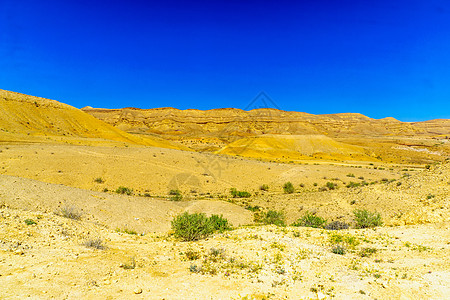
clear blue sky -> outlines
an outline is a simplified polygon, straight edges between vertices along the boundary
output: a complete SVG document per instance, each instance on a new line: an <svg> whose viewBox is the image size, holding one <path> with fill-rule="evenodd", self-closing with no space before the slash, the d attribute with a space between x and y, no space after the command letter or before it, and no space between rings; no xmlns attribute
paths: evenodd
<svg viewBox="0 0 450 300"><path fill-rule="evenodd" d="M391 116L404 121L411 121L450 117L450 0L315 1L164 1L6 0L0 0L0 88L58 100L80 108L84 106L115 108L131 106L143 108L166 107L207 109L225 107L245 108L260 91L265 91L281 109L320 114L324 113L357 112L376 118Z"/></svg>

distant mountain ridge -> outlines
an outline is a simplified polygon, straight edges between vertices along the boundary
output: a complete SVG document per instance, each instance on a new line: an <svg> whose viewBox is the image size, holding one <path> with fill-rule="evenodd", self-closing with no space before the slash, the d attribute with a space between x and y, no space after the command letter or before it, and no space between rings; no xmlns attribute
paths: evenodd
<svg viewBox="0 0 450 300"><path fill-rule="evenodd" d="M172 108L141 109L137 108L108 109L85 107L83 111L116 127L126 131L142 133L171 134L175 132L179 134L193 135L202 134L209 135L217 133L231 133L242 136L266 134L322 134L334 137L351 136L365 134L384 136L391 136L395 135L408 136L424 135L429 136L441 136L450 135L450 119L441 119L418 122L403 122L391 117L380 119L373 119L358 113L348 113L315 115L302 112L291 112L268 108L256 109L248 111L232 108L205 110L205 111L193 109L183 110Z"/></svg>

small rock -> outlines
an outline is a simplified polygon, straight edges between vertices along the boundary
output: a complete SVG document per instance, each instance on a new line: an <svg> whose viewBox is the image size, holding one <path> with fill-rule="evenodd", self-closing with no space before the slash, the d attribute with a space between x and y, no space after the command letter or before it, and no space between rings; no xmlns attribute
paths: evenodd
<svg viewBox="0 0 450 300"><path fill-rule="evenodd" d="M134 290L134 294L141 294L142 293L142 289L141 288L137 288Z"/></svg>

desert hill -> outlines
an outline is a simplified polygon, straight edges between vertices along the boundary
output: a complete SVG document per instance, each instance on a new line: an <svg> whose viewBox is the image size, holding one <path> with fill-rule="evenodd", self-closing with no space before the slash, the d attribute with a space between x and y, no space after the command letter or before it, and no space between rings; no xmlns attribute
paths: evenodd
<svg viewBox="0 0 450 300"><path fill-rule="evenodd" d="M19 142L61 142L73 144L87 144L91 143L104 144L127 144L144 145L171 148L182 148L160 138L146 137L136 137L111 126L69 105L53 100L21 94L4 90L0 90L0 141Z"/></svg>
<svg viewBox="0 0 450 300"><path fill-rule="evenodd" d="M113 109L102 109L87 107L82 110L101 120L125 131L144 135L155 134L170 140L178 142L195 150L228 153L233 152L223 147L236 147L230 144L239 139L269 135L276 136L292 135L325 136L339 142L364 147L366 155L360 157L367 160L367 155L373 159L394 162L419 163L425 163L444 160L450 153L449 141L450 135L450 120L433 120L422 122L402 122L393 118L373 119L357 113L349 113L321 115L315 115L299 112L291 112L272 109L257 109L246 111L231 108L202 111L193 109L183 110L172 108L142 109L133 108ZM257 153L261 158L272 159L271 155L264 155L264 150L275 153L282 152L287 149L277 148L277 143L286 146L285 140L272 144L275 148L271 149L252 149L252 151L241 151L242 156L255 157ZM331 158L337 149L329 149L322 158ZM338 156L335 160L352 159L348 156ZM303 157L301 151L288 159ZM240 147L249 140L238 141ZM293 147L287 151L296 152Z"/></svg>
<svg viewBox="0 0 450 300"><path fill-rule="evenodd" d="M243 138L232 142L216 152L220 154L238 155L257 158L262 157L272 159L276 159L280 158L297 160L314 158L319 159L325 158L330 159L369 160L374 159L367 155L364 147L339 142L329 137L322 135L263 135L255 137Z"/></svg>

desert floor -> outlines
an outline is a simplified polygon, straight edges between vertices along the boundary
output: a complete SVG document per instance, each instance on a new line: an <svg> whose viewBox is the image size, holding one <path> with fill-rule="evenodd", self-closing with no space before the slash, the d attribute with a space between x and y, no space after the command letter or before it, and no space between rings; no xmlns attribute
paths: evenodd
<svg viewBox="0 0 450 300"><path fill-rule="evenodd" d="M14 299L332 299L446 299L450 294L450 167L448 163L429 166L355 162L334 163L321 161L307 161L286 164L212 154L141 146L80 146L59 144L21 143L3 143L0 147L0 298ZM275 210L284 212L288 226L308 211L332 221L339 220L353 224L353 210L360 208L381 213L385 226L369 229L328 230L304 227L261 225L254 223L254 214L260 211ZM196 242L182 242L171 235L171 219L184 211L223 214L236 228ZM232 198L230 188L251 192L251 198ZM179 189L184 197L181 201L173 201L169 191ZM77 211L81 217L77 220L64 217L62 211ZM284 194L283 185L289 181L294 184L295 193ZM115 192L121 186L133 190L132 195L122 195ZM345 247L345 254L335 254L331 250L338 245ZM328 182L336 184L337 189L325 189ZM259 190L264 183L270 187L268 191ZM359 183L358 187L346 187L350 182ZM87 247L87 241L98 247Z"/></svg>

